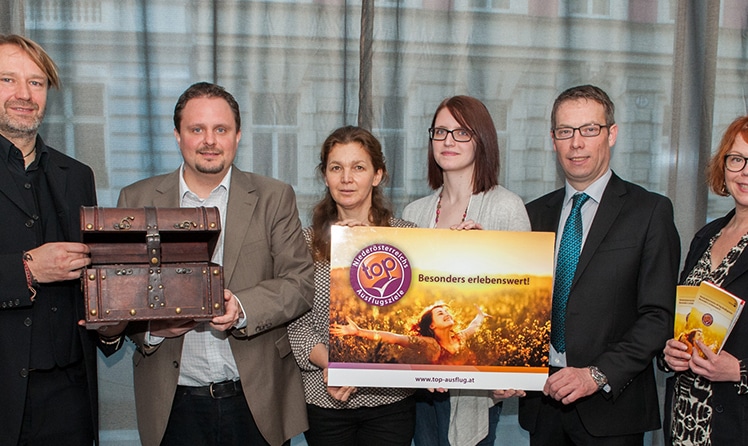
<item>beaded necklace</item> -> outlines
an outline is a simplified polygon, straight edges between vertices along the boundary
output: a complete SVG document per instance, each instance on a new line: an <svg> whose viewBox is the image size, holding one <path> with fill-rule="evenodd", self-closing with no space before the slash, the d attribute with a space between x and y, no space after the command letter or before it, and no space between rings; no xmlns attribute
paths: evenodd
<svg viewBox="0 0 748 446"><path fill-rule="evenodd" d="M434 226L438 224L441 207L442 193L440 193L438 198L438 202L437 204L435 221ZM469 207L472 196L471 196L467 206L462 216L461 223L465 221Z"/></svg>

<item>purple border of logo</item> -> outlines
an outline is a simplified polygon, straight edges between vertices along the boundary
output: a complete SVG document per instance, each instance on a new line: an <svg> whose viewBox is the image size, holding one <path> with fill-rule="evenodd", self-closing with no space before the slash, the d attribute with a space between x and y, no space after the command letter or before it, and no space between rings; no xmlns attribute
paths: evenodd
<svg viewBox="0 0 748 446"><path fill-rule="evenodd" d="M400 300L407 292L410 286L412 278L412 274L410 262L405 254L397 248L388 244L373 244L364 248L357 253L352 262L349 273L350 283L356 295L370 305L385 306L390 305ZM395 263L396 261L403 273L401 278L392 278L386 281L378 288L366 288L359 282L359 276L363 268L365 274L368 267L367 260L372 256L381 253L386 253ZM378 295L373 293L378 291Z"/></svg>

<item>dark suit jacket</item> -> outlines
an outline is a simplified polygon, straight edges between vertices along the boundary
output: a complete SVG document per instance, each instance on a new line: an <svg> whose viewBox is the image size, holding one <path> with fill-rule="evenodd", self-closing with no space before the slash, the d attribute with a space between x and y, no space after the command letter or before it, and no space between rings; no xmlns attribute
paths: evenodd
<svg viewBox="0 0 748 446"><path fill-rule="evenodd" d="M626 435L660 428L659 409L652 360L672 334L675 291L680 251L678 235L674 225L672 204L669 199L622 180L613 174L606 188L582 250L569 297L566 320L567 365L575 367L597 366L608 376L611 393L598 392L573 404L587 430L594 436ZM561 188L530 203L527 207L533 230L557 232L565 190ZM538 392L520 400L519 420L522 427L534 433L541 400Z"/></svg>
<svg viewBox="0 0 748 446"><path fill-rule="evenodd" d="M241 171L233 167L226 217L223 261L225 284L240 300L246 313L247 325L244 330L234 330L229 339L249 407L260 431L271 445L278 445L308 429L304 394L299 370L292 354L287 333L287 324L311 308L313 297L313 265L303 237L293 189L280 181ZM139 430L142 444L148 446L159 444L165 431L177 385L184 336L168 339L155 347L145 347L142 332L132 336L138 347L133 357L135 397ZM119 207L180 207L178 171L144 180L122 189L118 203Z"/></svg>
<svg viewBox="0 0 748 446"><path fill-rule="evenodd" d="M54 307L48 302L38 302L32 305L21 258L22 252L38 247L34 226L39 222L23 201L15 183L7 171L0 173L0 213L3 222L0 237L0 393L0 445L17 445L25 402L31 346L31 328L34 321L34 305L41 306L35 311L52 311L59 310L57 314L70 314L69 318L51 318L51 331L57 334L53 346L42 346L63 363L82 345L87 374L94 426L97 426L97 414L96 355L94 337L86 330L77 326L77 321L83 318L85 312L80 282L76 280L57 284L56 305L73 305L72 311ZM94 177L89 167L51 148L47 148L48 154L45 173L57 212L57 218L66 241L80 241L80 205L96 205ZM56 216L45 216L53 221Z"/></svg>
<svg viewBox="0 0 748 446"><path fill-rule="evenodd" d="M738 395L734 383L728 382L714 382L712 386L712 431L711 440L713 445L748 445L748 395ZM680 279L682 284L698 262L707 248L711 238L719 232L730 220L734 215L734 210L725 216L710 223L699 230L692 240ZM748 252L744 251L729 271L722 284L723 288L744 299L748 299ZM725 344L723 349L748 365L748 316L744 310L733 329ZM666 419L670 414L671 401L666 401ZM668 385L673 386L670 378Z"/></svg>

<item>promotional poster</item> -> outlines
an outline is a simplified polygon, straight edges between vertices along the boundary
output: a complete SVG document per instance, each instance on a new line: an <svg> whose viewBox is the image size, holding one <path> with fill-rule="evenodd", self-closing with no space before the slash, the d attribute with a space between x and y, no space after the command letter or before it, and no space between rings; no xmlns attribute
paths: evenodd
<svg viewBox="0 0 748 446"><path fill-rule="evenodd" d="M554 233L406 228L332 226L331 242L329 386L440 388L541 390L547 376L554 260Z"/></svg>

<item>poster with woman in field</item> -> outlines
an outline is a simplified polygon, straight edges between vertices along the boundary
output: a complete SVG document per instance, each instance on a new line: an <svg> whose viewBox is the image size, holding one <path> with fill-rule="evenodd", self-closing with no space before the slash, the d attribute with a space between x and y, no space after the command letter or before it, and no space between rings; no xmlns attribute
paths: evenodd
<svg viewBox="0 0 748 446"><path fill-rule="evenodd" d="M553 274L554 234L537 232L469 231L405 228L332 226L329 362L329 385L485 389L508 388L540 391L547 375Z"/></svg>

